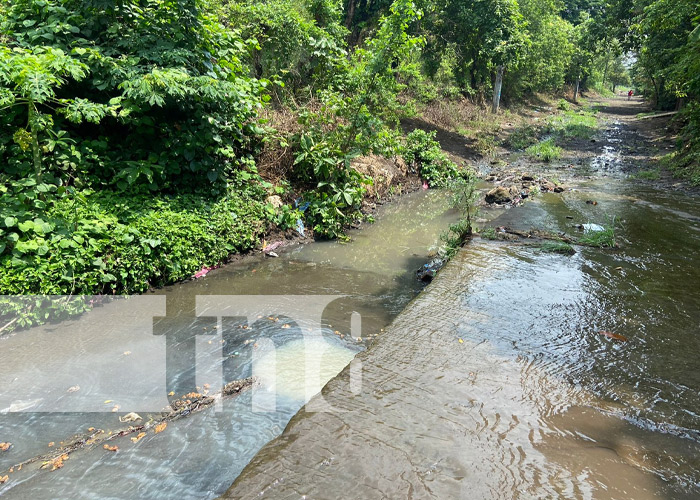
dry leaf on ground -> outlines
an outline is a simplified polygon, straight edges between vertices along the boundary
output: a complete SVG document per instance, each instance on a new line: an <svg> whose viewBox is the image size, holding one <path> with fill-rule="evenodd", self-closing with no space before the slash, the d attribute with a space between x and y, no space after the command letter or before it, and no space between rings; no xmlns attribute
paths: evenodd
<svg viewBox="0 0 700 500"><path fill-rule="evenodd" d="M136 443L144 437L146 436L146 433L144 432L140 432L136 437L132 437L131 440L132 442Z"/></svg>

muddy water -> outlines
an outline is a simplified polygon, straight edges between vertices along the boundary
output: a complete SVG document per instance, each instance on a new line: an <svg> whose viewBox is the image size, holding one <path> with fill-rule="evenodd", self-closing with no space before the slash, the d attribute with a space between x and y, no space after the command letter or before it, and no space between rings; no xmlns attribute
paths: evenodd
<svg viewBox="0 0 700 500"><path fill-rule="evenodd" d="M79 320L37 328L0 339L0 442L12 442L13 448L0 454L0 470L61 445L60 441L91 427L114 431L125 426L117 418L135 410L146 419L168 405L168 394L182 395L208 384L214 393L223 381L255 375L259 381L257 388L211 409L171 423L158 436L152 432L135 444L127 437L111 443L120 446L117 453L98 448L74 453L59 471L38 470L38 464L11 473L8 482L0 486L2 498L211 498L223 493L258 450L281 432L297 410L364 347L369 336L380 332L423 287L413 272L426 261L440 234L458 215L449 208L446 193L430 191L410 194L380 210L376 223L353 235L352 243L313 243L282 252L280 258L254 258L213 271L205 278L128 300L109 300ZM230 296L258 296L245 305L237 298L232 307L237 314L215 312L231 306Z"/></svg>
<svg viewBox="0 0 700 500"><path fill-rule="evenodd" d="M303 410L293 418L285 433L265 447L242 473L227 494L234 499L263 494L268 497L338 498L350 490L355 498L698 498L700 494L700 366L700 209L697 199L618 179L590 180L561 195L545 194L519 208L505 211L492 224L527 229L531 226L575 234L574 224L604 224L616 216L619 250L581 248L571 257L547 254L530 245L475 240L456 256L417 300L411 303L377 342L355 358L363 365L361 391L353 388L349 369L325 386L323 397L335 410L313 413ZM626 343L598 334L604 330L627 337ZM605 167L605 161L590 168Z"/></svg>

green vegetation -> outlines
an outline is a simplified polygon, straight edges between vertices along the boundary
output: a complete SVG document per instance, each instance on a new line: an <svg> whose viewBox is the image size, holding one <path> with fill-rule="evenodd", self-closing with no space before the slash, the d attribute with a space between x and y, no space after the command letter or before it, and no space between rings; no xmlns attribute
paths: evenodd
<svg viewBox="0 0 700 500"><path fill-rule="evenodd" d="M407 164L411 167L432 187L445 187L449 181L457 179L463 175L455 163L450 160L440 147L439 143L435 139L436 131L428 132L418 129L410 133L406 140L406 144L402 149L402 155Z"/></svg>
<svg viewBox="0 0 700 500"><path fill-rule="evenodd" d="M545 162L549 162L560 158L562 151L560 147L556 146L554 138L550 138L539 142L527 148L526 153L533 158L537 158Z"/></svg>
<svg viewBox="0 0 700 500"><path fill-rule="evenodd" d="M465 244L472 235L474 231L473 220L476 215L478 210L476 205L479 199L479 195L476 185L476 176L473 172L469 171L465 175L452 183L451 188L453 192L452 206L461 212L461 219L456 223L450 225L447 232L443 233L441 237L442 244L439 251L440 257L445 260L449 260L456 254L457 250Z"/></svg>
<svg viewBox="0 0 700 500"><path fill-rule="evenodd" d="M660 177L660 173L659 169L651 169L647 170L642 170L634 174L632 177L640 179L651 180L658 180Z"/></svg>
<svg viewBox="0 0 700 500"><path fill-rule="evenodd" d="M679 138L678 150L666 159L675 175L688 179L693 185L700 185L700 4L693 0L645 0L639 2L637 8L627 12L623 10L623 24L617 27L616 35L623 40L624 47L636 54L637 59L631 70L632 80L635 89L646 97L656 108L664 110L681 108L680 121L684 126ZM634 25L634 33L626 33L622 26Z"/></svg>
<svg viewBox="0 0 700 500"><path fill-rule="evenodd" d="M494 240L498 239L497 234L495 228L491 227L480 229L479 234L482 239L490 240Z"/></svg>
<svg viewBox="0 0 700 500"><path fill-rule="evenodd" d="M615 231L615 218L613 217L609 224L603 225L603 230L586 230L583 235L578 241L579 244L587 246L603 248L613 248L616 246Z"/></svg>
<svg viewBox="0 0 700 500"><path fill-rule="evenodd" d="M534 126L530 125L515 128L508 138L508 144L515 149L525 149L537 142L538 131Z"/></svg>
<svg viewBox="0 0 700 500"><path fill-rule="evenodd" d="M555 253L565 255L572 255L576 253L575 249L569 244L565 242L557 241L549 241L542 243L539 247L540 250L547 253Z"/></svg>
<svg viewBox="0 0 700 500"><path fill-rule="evenodd" d="M547 131L561 138L566 139L578 138L579 139L590 139L595 133L598 127L597 119L594 112L586 111L566 111L550 119L547 127Z"/></svg>
<svg viewBox="0 0 700 500"><path fill-rule="evenodd" d="M122 198L117 194L84 192L78 195L67 195L53 199L44 211L44 218L24 219L5 217L7 240L15 242L11 259L0 278L0 287L8 294L40 293L45 294L88 294L132 291L143 292L151 286L157 286L188 278L204 265L212 266L226 259L231 254L252 248L274 213L265 205L248 196L224 196L210 203L196 195L183 195L175 197L144 195Z"/></svg>

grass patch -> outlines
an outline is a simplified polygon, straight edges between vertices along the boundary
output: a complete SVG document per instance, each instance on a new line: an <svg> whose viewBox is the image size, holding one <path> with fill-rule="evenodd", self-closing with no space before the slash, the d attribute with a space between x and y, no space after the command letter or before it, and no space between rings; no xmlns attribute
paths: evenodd
<svg viewBox="0 0 700 500"><path fill-rule="evenodd" d="M496 240L497 238L497 234L495 228L491 227L487 227L489 228L484 228L479 231L479 234L482 239L491 240Z"/></svg>
<svg viewBox="0 0 700 500"><path fill-rule="evenodd" d="M566 111L551 119L549 123L549 128L550 132L567 139L575 138L584 139L589 139L594 135L598 128L598 121L594 112L588 111Z"/></svg>
<svg viewBox="0 0 700 500"><path fill-rule="evenodd" d="M527 148L526 153L532 157L541 159L543 161L548 162L561 158L562 149L556 145L553 138L549 138L549 139L542 141Z"/></svg>
<svg viewBox="0 0 700 500"><path fill-rule="evenodd" d="M548 253L554 253L564 255L572 255L576 253L575 249L569 244L564 242L549 241L540 245L539 248L542 251Z"/></svg>
<svg viewBox="0 0 700 500"><path fill-rule="evenodd" d="M636 173L631 176L637 179L654 180L658 180L660 177L660 169L651 169L649 170L643 170Z"/></svg>
<svg viewBox="0 0 700 500"><path fill-rule="evenodd" d="M603 230L598 231L588 230L584 234L578 241L579 244L592 247L603 248L613 248L616 246L615 231L615 219L614 216L610 224L603 226Z"/></svg>
<svg viewBox="0 0 700 500"><path fill-rule="evenodd" d="M514 129L508 138L507 142L513 149L525 149L537 142L537 129L531 125L526 125L515 129Z"/></svg>

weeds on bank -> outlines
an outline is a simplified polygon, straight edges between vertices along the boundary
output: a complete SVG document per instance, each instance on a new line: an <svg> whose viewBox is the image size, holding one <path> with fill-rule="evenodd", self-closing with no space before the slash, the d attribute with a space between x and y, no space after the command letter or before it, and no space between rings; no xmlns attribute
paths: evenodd
<svg viewBox="0 0 700 500"><path fill-rule="evenodd" d="M556 145L553 138L549 138L531 146L526 149L526 153L530 156L541 160L547 162L561 158L562 149Z"/></svg>
<svg viewBox="0 0 700 500"><path fill-rule="evenodd" d="M473 220L478 211L476 205L479 198L479 194L476 185L476 175L471 173L453 182L452 187L454 191L452 202L452 206L461 211L462 217L459 221L449 226L448 231L442 234L440 238L442 243L439 253L441 258L448 260L454 256L459 248L463 246L469 238L474 233Z"/></svg>
<svg viewBox="0 0 700 500"><path fill-rule="evenodd" d="M676 177L687 180L692 186L700 186L700 148L693 148L692 145L686 149L689 149L681 154L678 150L666 155L661 158L661 164L670 170Z"/></svg>
<svg viewBox="0 0 700 500"><path fill-rule="evenodd" d="M512 148L520 150L528 147L536 143L538 133L536 127L529 125L524 125L526 126L519 127L513 130L507 141L507 142Z"/></svg>
<svg viewBox="0 0 700 500"><path fill-rule="evenodd" d="M648 170L643 170L636 173L630 176L637 179L654 180L658 180L660 177L660 173L659 169L652 169Z"/></svg>

